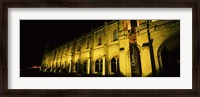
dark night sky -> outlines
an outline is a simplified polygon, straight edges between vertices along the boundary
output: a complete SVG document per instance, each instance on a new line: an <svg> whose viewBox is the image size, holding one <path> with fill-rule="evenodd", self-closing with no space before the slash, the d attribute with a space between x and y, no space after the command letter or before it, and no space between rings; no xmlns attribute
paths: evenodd
<svg viewBox="0 0 200 97"><path fill-rule="evenodd" d="M90 32L91 30L99 27L103 25L104 25L105 20L20 20L20 66L21 68L34 65L40 65L44 50L46 44L47 45L48 44L51 48L56 47L57 47L62 44L75 38L81 36L81 34Z"/></svg>

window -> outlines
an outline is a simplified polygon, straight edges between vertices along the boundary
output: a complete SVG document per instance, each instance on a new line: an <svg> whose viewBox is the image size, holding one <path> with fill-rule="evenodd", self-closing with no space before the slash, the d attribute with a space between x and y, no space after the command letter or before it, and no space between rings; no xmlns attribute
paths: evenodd
<svg viewBox="0 0 200 97"><path fill-rule="evenodd" d="M83 67L83 71L86 72L87 70L87 59L84 63Z"/></svg>
<svg viewBox="0 0 200 97"><path fill-rule="evenodd" d="M96 60L95 67L95 72L99 72L99 60Z"/></svg>
<svg viewBox="0 0 200 97"><path fill-rule="evenodd" d="M119 58L112 58L111 61L111 72L115 73L119 73Z"/></svg>
<svg viewBox="0 0 200 97"><path fill-rule="evenodd" d="M113 31L113 41L119 40L118 39L118 33L116 29Z"/></svg>
<svg viewBox="0 0 200 97"><path fill-rule="evenodd" d="M102 72L102 60L97 59L95 63L95 72Z"/></svg>
<svg viewBox="0 0 200 97"><path fill-rule="evenodd" d="M76 61L75 67L75 71L79 70L78 69L78 67L79 63L77 62Z"/></svg>
<svg viewBox="0 0 200 97"><path fill-rule="evenodd" d="M116 62L115 58L112 58L111 63L111 72L116 72Z"/></svg>
<svg viewBox="0 0 200 97"><path fill-rule="evenodd" d="M99 43L96 45L101 45L102 39L100 35L99 34L98 38L97 42Z"/></svg>
<svg viewBox="0 0 200 97"><path fill-rule="evenodd" d="M75 67L75 71L77 71L78 63L76 61Z"/></svg>

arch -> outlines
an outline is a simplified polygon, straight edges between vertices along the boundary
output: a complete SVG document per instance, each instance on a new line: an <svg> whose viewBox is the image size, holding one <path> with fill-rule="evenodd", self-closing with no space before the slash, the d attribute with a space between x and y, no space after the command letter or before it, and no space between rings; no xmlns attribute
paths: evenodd
<svg viewBox="0 0 200 97"><path fill-rule="evenodd" d="M117 67L116 64L116 60L117 59L113 58L111 60L111 72L115 73L117 71L116 68Z"/></svg>
<svg viewBox="0 0 200 97"><path fill-rule="evenodd" d="M83 62L83 72L87 72L88 63L88 59L90 58L87 57L83 60L82 64Z"/></svg>
<svg viewBox="0 0 200 97"><path fill-rule="evenodd" d="M180 32L177 32L173 34L168 36L164 42L162 42L158 49L158 50L157 54L160 55L161 55L161 52L160 52L169 41L173 38L179 36L179 41L180 41ZM180 43L180 42L179 42L179 43Z"/></svg>
<svg viewBox="0 0 200 97"><path fill-rule="evenodd" d="M119 69L119 57L117 56L118 57L113 57L111 60L111 72L113 72L115 74L119 74L120 70Z"/></svg>
<svg viewBox="0 0 200 97"><path fill-rule="evenodd" d="M95 71L98 72L99 72L99 62L98 58L95 62Z"/></svg>
<svg viewBox="0 0 200 97"><path fill-rule="evenodd" d="M160 76L173 77L179 77L180 75L180 32L176 32L178 33L175 33L167 37L167 39L162 43L158 49L157 53L159 66L160 70Z"/></svg>
<svg viewBox="0 0 200 97"><path fill-rule="evenodd" d="M102 58L100 58L96 60L95 63L95 72L102 72L102 68L103 62Z"/></svg>
<svg viewBox="0 0 200 97"><path fill-rule="evenodd" d="M87 60L85 60L83 66L83 71L86 72L87 70L87 64L88 64Z"/></svg>
<svg viewBox="0 0 200 97"><path fill-rule="evenodd" d="M119 57L119 52L114 52L110 57L110 61L113 57L117 58L115 57Z"/></svg>
<svg viewBox="0 0 200 97"><path fill-rule="evenodd" d="M80 61L81 63L80 59L77 59L75 62L74 66L74 70L77 74L80 70Z"/></svg>
<svg viewBox="0 0 200 97"><path fill-rule="evenodd" d="M89 59L88 57L87 57L83 59L82 62L83 63Z"/></svg>
<svg viewBox="0 0 200 97"><path fill-rule="evenodd" d="M118 39L118 33L116 29L113 31L113 41L119 40Z"/></svg>
<svg viewBox="0 0 200 97"><path fill-rule="evenodd" d="M97 41L97 45L101 45L102 43L102 38L100 34L98 34Z"/></svg>
<svg viewBox="0 0 200 97"><path fill-rule="evenodd" d="M113 75L119 75L120 73L120 67L119 60L120 56L119 58L119 52L115 52L109 57L109 61L108 70L111 75L115 74Z"/></svg>
<svg viewBox="0 0 200 97"><path fill-rule="evenodd" d="M79 70L78 69L78 67L79 63L77 62L76 61L75 67L75 71Z"/></svg>

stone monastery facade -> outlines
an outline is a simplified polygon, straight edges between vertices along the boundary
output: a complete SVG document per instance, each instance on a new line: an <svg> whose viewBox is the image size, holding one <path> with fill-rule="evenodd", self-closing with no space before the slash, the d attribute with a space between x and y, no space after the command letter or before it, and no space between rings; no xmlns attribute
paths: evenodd
<svg viewBox="0 0 200 97"><path fill-rule="evenodd" d="M91 29L91 32L88 33L68 42L52 50L45 50L44 55L41 65L43 72L48 72L46 71L57 73L61 72L68 73L92 75L107 76L117 75L118 76L134 77L155 76L180 76L180 20L114 20L110 22L106 22L100 27L95 29Z"/></svg>

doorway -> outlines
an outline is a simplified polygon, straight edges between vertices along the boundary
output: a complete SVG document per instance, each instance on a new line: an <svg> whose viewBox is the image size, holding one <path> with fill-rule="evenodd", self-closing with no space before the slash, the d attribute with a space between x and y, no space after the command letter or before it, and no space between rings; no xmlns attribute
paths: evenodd
<svg viewBox="0 0 200 97"><path fill-rule="evenodd" d="M160 59L160 66L162 66L161 76L166 77L180 77L180 35L181 34L177 35L174 37L170 38L164 43L163 44L159 53L160 53L161 58Z"/></svg>

